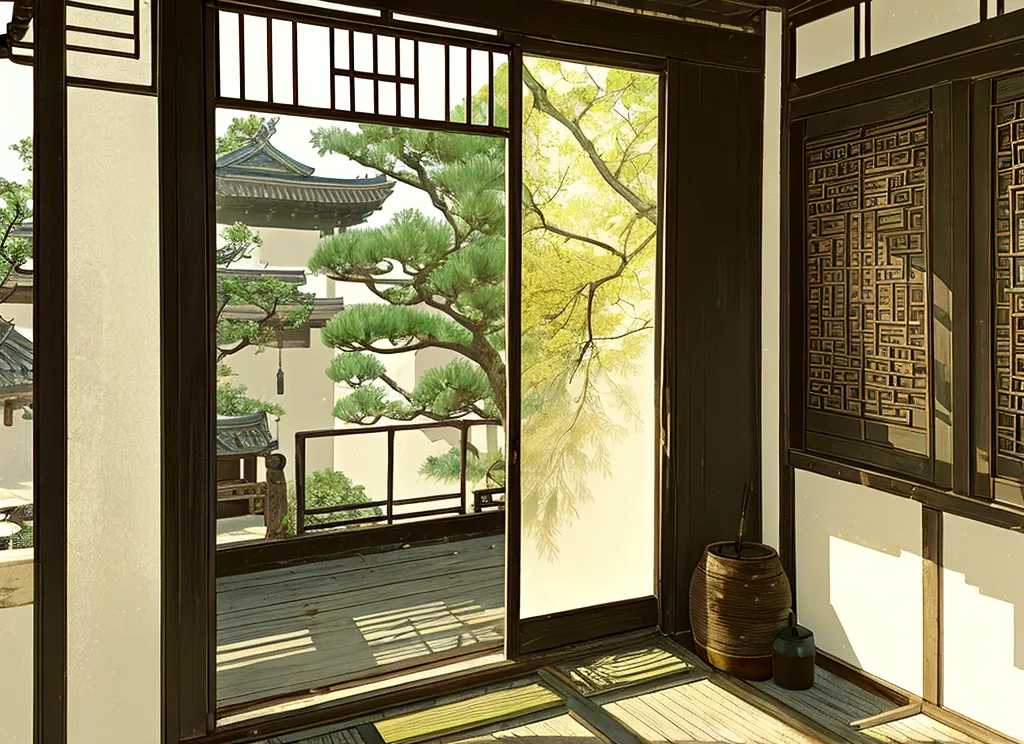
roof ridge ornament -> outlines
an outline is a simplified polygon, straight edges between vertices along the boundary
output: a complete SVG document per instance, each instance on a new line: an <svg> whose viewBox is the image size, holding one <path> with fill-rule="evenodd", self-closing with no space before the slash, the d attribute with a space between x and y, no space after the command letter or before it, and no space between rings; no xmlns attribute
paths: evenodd
<svg viewBox="0 0 1024 744"><path fill-rule="evenodd" d="M276 126L281 117L269 117L262 120L258 130L253 136L253 141L260 145L267 145L276 132Z"/></svg>

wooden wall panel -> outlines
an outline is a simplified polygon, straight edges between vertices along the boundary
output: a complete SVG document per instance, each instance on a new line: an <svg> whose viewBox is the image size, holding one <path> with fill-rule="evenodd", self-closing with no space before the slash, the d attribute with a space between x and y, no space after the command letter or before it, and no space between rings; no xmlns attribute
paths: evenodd
<svg viewBox="0 0 1024 744"><path fill-rule="evenodd" d="M686 600L691 576L708 542L735 538L745 481L756 485L747 524L747 539L760 539L759 434L761 135L762 77L755 74L683 64L676 91L686 114L681 124L678 201L673 206L677 211L678 233L676 245L666 245L666 321L675 326L676 341L668 364L667 381L674 393L671 428L672 454L668 474L680 506L675 522L676 564L674 594L677 612L675 632L689 628Z"/></svg>

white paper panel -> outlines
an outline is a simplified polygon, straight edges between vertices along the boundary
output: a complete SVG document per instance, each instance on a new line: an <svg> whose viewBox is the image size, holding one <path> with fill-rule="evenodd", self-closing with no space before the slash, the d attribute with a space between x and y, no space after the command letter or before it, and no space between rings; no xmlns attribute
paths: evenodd
<svg viewBox="0 0 1024 744"><path fill-rule="evenodd" d="M591 308L572 300L581 285L613 273L605 253L584 240L567 240L540 227L536 213L527 212L523 247L523 372L521 617L528 617L653 595L655 573L655 467L654 240L656 227L623 201L602 178L572 134L552 117L533 108L531 96L526 103L523 161L524 183L544 215L543 223L616 244L624 254L635 255L621 275L627 282L611 277ZM625 148L636 148L635 169L622 169L629 186L646 204L657 205L657 158L645 155L657 152L658 86L653 75L529 59L524 65L545 86L553 106L564 111L580 111L579 96L592 97L580 80L594 79L604 90L634 90L634 95L615 104L616 117L592 112L581 123L602 158L614 157L610 148L625 116L638 128L638 140ZM588 312L594 331L595 347L587 345ZM620 230L628 221L636 230Z"/></svg>
<svg viewBox="0 0 1024 744"><path fill-rule="evenodd" d="M1021 713L1021 702L1024 698L1024 584L1017 569L1024 561L1024 535L946 514L943 526L943 655L944 703L947 707L1018 739L1024 739L1024 717Z"/></svg>
<svg viewBox="0 0 1024 744"><path fill-rule="evenodd" d="M147 86L153 83L153 24L154 0L141 0L139 11L139 58L111 56L92 52L67 51L67 75L99 81ZM134 53L135 44L133 40L107 38L93 34L69 31L67 41L69 45L79 45L93 49L116 50ZM124 16L93 11L78 19L91 28L102 28L110 30L123 31L127 28ZM133 8L132 0L93 0L96 5L113 8ZM69 11L69 24L75 23ZM133 27L135 19L130 19Z"/></svg>
<svg viewBox="0 0 1024 744"><path fill-rule="evenodd" d="M159 236L156 98L82 89L68 89L68 410L68 665L67 676L68 744L98 744L109 741L114 730L119 741L154 744L160 741L160 479L161 469Z"/></svg>
<svg viewBox="0 0 1024 744"><path fill-rule="evenodd" d="M1010 12L1024 9L1024 0L1006 0L1004 7L1005 12Z"/></svg>
<svg viewBox="0 0 1024 744"><path fill-rule="evenodd" d="M798 615L801 623L814 631L817 647L913 693L922 694L923 600L921 546L922 517L919 503L861 486L802 471L796 471L796 538Z"/></svg>
<svg viewBox="0 0 1024 744"><path fill-rule="evenodd" d="M854 61L854 8L850 8L797 28L796 37L796 76L800 77Z"/></svg>
<svg viewBox="0 0 1024 744"><path fill-rule="evenodd" d="M876 55L895 48L933 37L980 21L979 0L872 0L872 54Z"/></svg>
<svg viewBox="0 0 1024 744"><path fill-rule="evenodd" d="M779 455L780 397L780 297L781 153L782 27L781 12L767 12L765 26L766 41L764 118L761 297L762 381L761 387L762 497L763 542L778 548L779 543Z"/></svg>

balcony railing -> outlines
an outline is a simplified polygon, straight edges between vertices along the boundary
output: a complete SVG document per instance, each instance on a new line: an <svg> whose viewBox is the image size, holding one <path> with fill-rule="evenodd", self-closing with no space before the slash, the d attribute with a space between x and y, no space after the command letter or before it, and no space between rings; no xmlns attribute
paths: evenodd
<svg viewBox="0 0 1024 744"><path fill-rule="evenodd" d="M504 486L490 487L470 491L467 482L467 464L470 430L477 427L501 427L501 421L494 419L463 419L459 420L363 428L314 430L296 433L296 534L301 535L309 531L334 529L361 525L384 524L391 525L398 521L420 519L450 515L464 515L473 512L504 508L503 498L505 491ZM387 465L385 499L342 505L306 508L306 448L308 440L341 437L353 437L383 434L387 437ZM395 498L395 446L397 433L456 428L459 432L460 472L459 491L435 495ZM396 513L395 507L422 504L434 504L448 501L458 505ZM383 507L384 513L378 516L343 518L343 514ZM306 523L309 516L339 515L338 519L324 522Z"/></svg>

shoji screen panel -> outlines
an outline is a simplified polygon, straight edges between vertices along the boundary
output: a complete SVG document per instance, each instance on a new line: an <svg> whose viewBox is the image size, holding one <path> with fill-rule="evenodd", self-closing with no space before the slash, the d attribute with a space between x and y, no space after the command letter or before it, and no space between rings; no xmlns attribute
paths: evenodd
<svg viewBox="0 0 1024 744"><path fill-rule="evenodd" d="M146 743L160 740L160 485L161 468L159 236L157 144L157 101L156 97L69 87L67 144L68 294L68 408L67 727L69 744L88 744L109 739L115 727L120 740Z"/></svg>
<svg viewBox="0 0 1024 744"><path fill-rule="evenodd" d="M521 616L526 618L654 595L655 589L655 300L658 215L658 150L659 86L658 75L528 57L524 65L525 91L523 149L524 189L522 341L522 517ZM578 96L590 97L598 103L575 127L567 116ZM615 144L624 121L635 136L624 149Z"/></svg>

